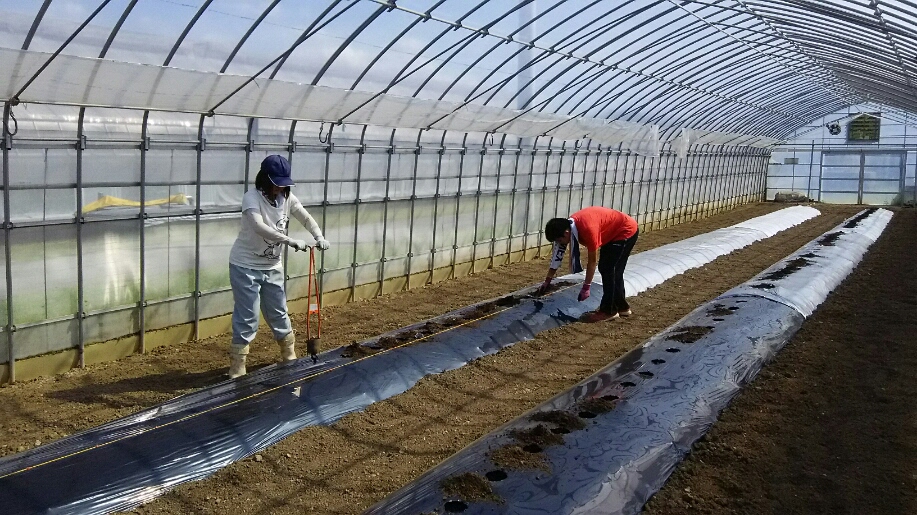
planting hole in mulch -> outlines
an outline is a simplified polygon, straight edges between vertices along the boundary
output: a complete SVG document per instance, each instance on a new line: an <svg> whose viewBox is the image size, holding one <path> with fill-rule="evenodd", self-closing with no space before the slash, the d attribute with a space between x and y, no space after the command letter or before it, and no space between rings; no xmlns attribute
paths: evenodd
<svg viewBox="0 0 917 515"><path fill-rule="evenodd" d="M636 383L629 381L624 381L620 383L622 387L627 388L632 387L636 385Z"/></svg>
<svg viewBox="0 0 917 515"><path fill-rule="evenodd" d="M714 306L709 310L705 313L709 316L724 316L731 315L733 312L726 308L726 306L722 304L714 304Z"/></svg>
<svg viewBox="0 0 917 515"><path fill-rule="evenodd" d="M479 474L469 472L447 478L440 482L440 486L447 497L456 497L468 501L499 501L499 499L494 493L488 480Z"/></svg>
<svg viewBox="0 0 917 515"><path fill-rule="evenodd" d="M758 283L760 284L751 285L752 288L761 289L771 289L775 287L775 285L771 283Z"/></svg>
<svg viewBox="0 0 917 515"><path fill-rule="evenodd" d="M814 258L819 257L818 255L812 252L808 252L810 253L803 254L799 257L808 258Z"/></svg>
<svg viewBox="0 0 917 515"><path fill-rule="evenodd" d="M834 241L835 243L844 232L838 231L836 232L828 233L818 240L817 243L823 246L834 246Z"/></svg>
<svg viewBox="0 0 917 515"><path fill-rule="evenodd" d="M548 463L543 454L535 454L526 452L519 445L509 445L497 449L489 453L489 458L494 464L503 469L516 470L529 470L536 469L550 472L550 468Z"/></svg>
<svg viewBox="0 0 917 515"><path fill-rule="evenodd" d="M498 482L506 479L508 476L506 472L502 470L496 469L498 470L493 470L486 473L485 476L489 481L494 482Z"/></svg>
<svg viewBox="0 0 917 515"><path fill-rule="evenodd" d="M582 417L584 412L588 412L593 414L593 417L583 417L586 418L594 418L598 414L609 412L614 409L617 404L615 400L610 400L602 398L591 398L581 401L578 405L581 411L580 416Z"/></svg>
<svg viewBox="0 0 917 515"><path fill-rule="evenodd" d="M717 321L723 321L726 319L722 318L715 318L712 320Z"/></svg>
<svg viewBox="0 0 917 515"><path fill-rule="evenodd" d="M667 338L673 340L683 343L694 343L710 332L714 328L711 326L690 326L688 327L682 328L676 331Z"/></svg>
<svg viewBox="0 0 917 515"><path fill-rule="evenodd" d="M468 506L467 504L461 501L456 501L452 500L445 503L444 508L447 513L461 513L467 510Z"/></svg>
<svg viewBox="0 0 917 515"><path fill-rule="evenodd" d="M668 348L667 347L666 352L675 353L680 352L680 349L672 347L673 348Z"/></svg>
<svg viewBox="0 0 917 515"><path fill-rule="evenodd" d="M653 364L657 365L664 364L666 361L662 359L654 359L650 362Z"/></svg>
<svg viewBox="0 0 917 515"><path fill-rule="evenodd" d="M565 434L573 430L585 429L586 425L578 418L569 412L558 410L535 413L530 419L537 422L545 422L553 424L557 426L555 429L563 430L563 433L553 430L554 434Z"/></svg>
<svg viewBox="0 0 917 515"><path fill-rule="evenodd" d="M639 375L646 378L650 378L654 376L655 375L651 372L647 371L642 371L637 374Z"/></svg>
<svg viewBox="0 0 917 515"><path fill-rule="evenodd" d="M544 448L563 444L563 437L551 432L544 424L540 424L530 429L524 430L513 430L510 434L525 450L530 445L534 445L540 447L539 451Z"/></svg>
<svg viewBox="0 0 917 515"><path fill-rule="evenodd" d="M596 418L597 414L593 412L587 411L580 411L579 413L579 417L590 419L592 418Z"/></svg>
<svg viewBox="0 0 917 515"><path fill-rule="evenodd" d="M600 398L607 401L615 401L619 399L620 398L616 395L605 395Z"/></svg>
<svg viewBox="0 0 917 515"><path fill-rule="evenodd" d="M813 263L807 259L799 257L786 263L784 267L779 270L770 273L763 277L762 280L777 280L788 276L803 268Z"/></svg>

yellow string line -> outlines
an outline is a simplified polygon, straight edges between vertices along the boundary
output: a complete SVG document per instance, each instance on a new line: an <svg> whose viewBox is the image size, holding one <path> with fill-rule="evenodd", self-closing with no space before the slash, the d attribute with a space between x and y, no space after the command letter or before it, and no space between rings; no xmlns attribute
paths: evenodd
<svg viewBox="0 0 917 515"><path fill-rule="evenodd" d="M397 346L386 349L316 373L248 396L215 406L201 412L189 415L161 425L146 429L134 434L129 435L83 449L61 456L0 476L2 479L71 457L116 443L158 429L191 419L201 415L269 393L296 383L305 381L336 370L346 366L350 366L361 361L432 337L495 315L507 310L513 305L486 315L445 329L439 332L430 334L417 339L406 342ZM571 285L557 290L558 292L571 287Z"/></svg>

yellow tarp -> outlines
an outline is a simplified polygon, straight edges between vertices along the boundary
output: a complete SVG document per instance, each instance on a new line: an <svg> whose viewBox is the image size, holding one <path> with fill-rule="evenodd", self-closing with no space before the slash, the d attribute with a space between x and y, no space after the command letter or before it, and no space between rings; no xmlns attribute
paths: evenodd
<svg viewBox="0 0 917 515"><path fill-rule="evenodd" d="M95 201L84 206L83 210L83 214L110 207L140 207L141 203L138 201L129 200L107 195L102 195ZM179 193L166 198L151 200L145 202L145 206L153 206L167 204L173 204L188 205L188 199L185 194Z"/></svg>

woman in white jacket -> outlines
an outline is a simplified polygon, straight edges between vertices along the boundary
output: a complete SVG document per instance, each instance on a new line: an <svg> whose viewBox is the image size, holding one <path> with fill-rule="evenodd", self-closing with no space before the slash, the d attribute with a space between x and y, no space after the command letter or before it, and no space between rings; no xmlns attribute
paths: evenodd
<svg viewBox="0 0 917 515"><path fill-rule="evenodd" d="M229 261L230 279L234 301L232 320L231 363L228 375L233 378L246 374L246 357L249 352L249 344L255 337L259 323L258 304L280 348L281 359L285 361L295 360L295 338L288 314L281 257L282 245L305 251L308 247L305 241L289 238L288 231L290 217L296 218L312 234L321 250L327 250L330 246L314 219L290 191L292 184L290 163L281 155L271 155L263 160L255 181L255 187L244 194L242 204L241 228L230 253Z"/></svg>

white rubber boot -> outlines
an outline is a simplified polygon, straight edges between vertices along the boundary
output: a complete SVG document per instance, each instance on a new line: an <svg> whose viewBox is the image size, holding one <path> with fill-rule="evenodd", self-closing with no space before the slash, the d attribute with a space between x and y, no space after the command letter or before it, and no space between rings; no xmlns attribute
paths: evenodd
<svg viewBox="0 0 917 515"><path fill-rule="evenodd" d="M249 350L249 345L244 345L232 344L230 352L231 362L228 374L230 378L236 378L246 374L246 361Z"/></svg>
<svg viewBox="0 0 917 515"><path fill-rule="evenodd" d="M283 361L292 361L297 359L295 351L295 342L296 342L294 333L292 331L282 338L276 341L280 347L281 359Z"/></svg>

